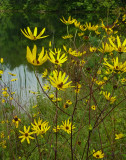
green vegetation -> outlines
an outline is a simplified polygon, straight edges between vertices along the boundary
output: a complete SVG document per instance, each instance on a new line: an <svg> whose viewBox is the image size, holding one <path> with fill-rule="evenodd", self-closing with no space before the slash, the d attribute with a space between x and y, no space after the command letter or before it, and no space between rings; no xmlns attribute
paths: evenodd
<svg viewBox="0 0 126 160"><path fill-rule="evenodd" d="M101 159L124 160L126 156L125 153L125 128L126 124L125 120L126 114L125 110L126 94L126 38L123 33L125 28L126 20L126 14L120 11L110 17L107 11L107 18L86 15L82 18L77 15L64 17L60 16L58 18L51 14L48 19L45 14L39 15L31 15L25 14L22 16L22 23L19 23L19 14L14 16L11 12L9 17L8 13L1 15L2 23L6 22L1 29L0 33L1 37L0 44L2 49L0 55L0 144L0 157L4 160L14 159L29 160L59 160L57 159L66 160L90 160ZM9 65L11 69L22 64L27 65L33 71L37 81L37 90L29 90L32 97L28 99L29 103L25 104L23 99L17 94L18 86L12 89L12 85L19 81L15 73L7 73L10 77L8 82L3 78L6 71L6 66ZM103 6L110 8L112 5L105 3L98 1ZM15 59L10 53L10 48L15 55ZM35 16L35 21L32 21L33 16ZM16 46L13 45L14 39L16 43ZM82 7L80 0L79 7ZM19 40L15 34L19 35ZM114 4L115 0L110 2ZM28 76L25 70L25 76ZM21 100L24 104L20 104ZM14 25L14 20L17 26ZM22 79L22 74L19 78ZM39 75L41 72L41 78Z"/></svg>
<svg viewBox="0 0 126 160"><path fill-rule="evenodd" d="M81 0L75 1L77 0L72 1L58 0L42 0L44 1L38 0L19 0L21 1L15 0L2 0L0 3L0 9L3 10L15 10L34 11L32 10L41 11L58 11L63 12L75 10L74 11L82 10L87 11L99 11L102 7L102 11L106 10L106 8L113 9L119 8L120 7L124 7L126 4L126 2L122 0Z"/></svg>

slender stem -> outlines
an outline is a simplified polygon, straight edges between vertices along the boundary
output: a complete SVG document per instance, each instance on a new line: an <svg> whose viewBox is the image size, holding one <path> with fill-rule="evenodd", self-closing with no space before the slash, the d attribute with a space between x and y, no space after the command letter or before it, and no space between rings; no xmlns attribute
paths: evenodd
<svg viewBox="0 0 126 160"><path fill-rule="evenodd" d="M89 127L90 125L91 114L90 116L91 113L91 103L92 93L92 89L93 81L90 86L90 93L89 106ZM90 143L91 130L89 130L88 140L87 153L86 160L88 160L88 156Z"/></svg>
<svg viewBox="0 0 126 160"><path fill-rule="evenodd" d="M37 143L38 150L39 154L39 160L42 160L42 157L40 147L36 134L35 136Z"/></svg>
<svg viewBox="0 0 126 160"><path fill-rule="evenodd" d="M55 118L56 128L56 140L55 153L55 160L57 159L57 138L58 140L57 133L57 127L58 113L58 103L57 102L58 92L56 87L56 115L55 116L56 120Z"/></svg>
<svg viewBox="0 0 126 160"><path fill-rule="evenodd" d="M78 30L76 29L74 37L74 42L75 44L76 37Z"/></svg>
<svg viewBox="0 0 126 160"><path fill-rule="evenodd" d="M73 152L74 154L73 145L73 134L72 129L73 123L73 119L77 105L77 92L76 95L76 99L74 108L71 118L71 159L73 160Z"/></svg>
<svg viewBox="0 0 126 160"><path fill-rule="evenodd" d="M68 24L67 26L67 33L69 36Z"/></svg>

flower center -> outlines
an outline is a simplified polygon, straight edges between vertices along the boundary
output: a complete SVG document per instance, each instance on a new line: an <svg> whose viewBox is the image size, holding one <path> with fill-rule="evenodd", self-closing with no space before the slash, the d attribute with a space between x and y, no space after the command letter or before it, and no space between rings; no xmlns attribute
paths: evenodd
<svg viewBox="0 0 126 160"><path fill-rule="evenodd" d="M69 128L70 127L66 126L66 130L69 130Z"/></svg>
<svg viewBox="0 0 126 160"><path fill-rule="evenodd" d="M39 125L39 129L41 130L41 125Z"/></svg>
<svg viewBox="0 0 126 160"><path fill-rule="evenodd" d="M60 62L57 60L55 60L55 63L58 64Z"/></svg>
<svg viewBox="0 0 126 160"><path fill-rule="evenodd" d="M18 121L18 118L16 117L13 119L16 121Z"/></svg>
<svg viewBox="0 0 126 160"><path fill-rule="evenodd" d="M36 36L32 36L34 37L34 40L36 40Z"/></svg>
<svg viewBox="0 0 126 160"><path fill-rule="evenodd" d="M40 63L37 59L37 64L39 64Z"/></svg>
<svg viewBox="0 0 126 160"><path fill-rule="evenodd" d="M97 158L99 158L99 155L96 155Z"/></svg>
<svg viewBox="0 0 126 160"><path fill-rule="evenodd" d="M120 68L117 66L115 66L115 69L118 70Z"/></svg>
<svg viewBox="0 0 126 160"><path fill-rule="evenodd" d="M37 59L36 61L38 65L40 63ZM35 63L34 59L33 62L34 63Z"/></svg>
<svg viewBox="0 0 126 160"><path fill-rule="evenodd" d="M66 104L65 103L64 108L68 108L69 106L70 105Z"/></svg>
<svg viewBox="0 0 126 160"><path fill-rule="evenodd" d="M119 47L118 50L120 53L122 51L121 47Z"/></svg>
<svg viewBox="0 0 126 160"><path fill-rule="evenodd" d="M63 82L62 82L56 86L59 88L62 88L63 86Z"/></svg>
<svg viewBox="0 0 126 160"><path fill-rule="evenodd" d="M25 137L28 137L28 133L25 133Z"/></svg>
<svg viewBox="0 0 126 160"><path fill-rule="evenodd" d="M69 100L66 102L70 103L70 100Z"/></svg>

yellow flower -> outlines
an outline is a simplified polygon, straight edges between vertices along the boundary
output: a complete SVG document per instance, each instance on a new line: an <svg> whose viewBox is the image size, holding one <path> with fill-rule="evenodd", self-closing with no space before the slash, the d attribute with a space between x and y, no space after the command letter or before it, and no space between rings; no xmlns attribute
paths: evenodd
<svg viewBox="0 0 126 160"><path fill-rule="evenodd" d="M83 59L81 60L79 65L82 66L85 64L85 60Z"/></svg>
<svg viewBox="0 0 126 160"><path fill-rule="evenodd" d="M66 122L66 119L64 123L62 120L62 124L64 124L60 126L60 128L69 134L71 133L71 126L73 131L74 127L75 129L74 125L72 125L70 121L69 122L69 118Z"/></svg>
<svg viewBox="0 0 126 160"><path fill-rule="evenodd" d="M13 100L13 97L8 98L11 100Z"/></svg>
<svg viewBox="0 0 126 160"><path fill-rule="evenodd" d="M47 76L48 74L48 70L46 68L45 70L42 74L42 78Z"/></svg>
<svg viewBox="0 0 126 160"><path fill-rule="evenodd" d="M37 115L38 114L33 114L33 117L36 117Z"/></svg>
<svg viewBox="0 0 126 160"><path fill-rule="evenodd" d="M112 97L110 96L110 92L108 93L106 92L108 91L104 92L103 93L103 94L106 99L106 100L110 101L110 104L112 104L116 101L116 97Z"/></svg>
<svg viewBox="0 0 126 160"><path fill-rule="evenodd" d="M2 124L6 123L4 122L6 121L1 121Z"/></svg>
<svg viewBox="0 0 126 160"><path fill-rule="evenodd" d="M93 150L93 157L97 158L95 159L100 159L104 158L104 152L103 154L101 150L97 151Z"/></svg>
<svg viewBox="0 0 126 160"><path fill-rule="evenodd" d="M42 121L39 117L38 122L38 124L34 118L34 124L31 123L31 124L33 128L32 127L33 132L37 134L37 135L41 135L45 133L49 130L50 126L48 126L48 122L46 121L42 122Z"/></svg>
<svg viewBox="0 0 126 160"><path fill-rule="evenodd" d="M122 84L126 82L126 78L122 78L121 81Z"/></svg>
<svg viewBox="0 0 126 160"><path fill-rule="evenodd" d="M7 88L2 88L3 91L7 91Z"/></svg>
<svg viewBox="0 0 126 160"><path fill-rule="evenodd" d="M102 64L104 64L104 65L108 67L108 68L112 70L112 72L118 73L122 72L126 72L126 60L124 63L120 62L118 62L118 58L117 56L114 60L113 58L113 65L109 64L106 59L104 61L106 62Z"/></svg>
<svg viewBox="0 0 126 160"><path fill-rule="evenodd" d="M3 91L2 93L4 97L8 97L10 95L6 92L8 91Z"/></svg>
<svg viewBox="0 0 126 160"><path fill-rule="evenodd" d="M52 100L54 98L54 94L50 94L49 96Z"/></svg>
<svg viewBox="0 0 126 160"><path fill-rule="evenodd" d="M68 20L65 20L64 16L63 19L60 19L63 23L67 25L72 24L76 21L76 20L72 18L71 20L71 15L70 17L69 15Z"/></svg>
<svg viewBox="0 0 126 160"><path fill-rule="evenodd" d="M105 72L106 76L107 75L111 74L111 72L108 68Z"/></svg>
<svg viewBox="0 0 126 160"><path fill-rule="evenodd" d="M31 40L35 40L45 38L49 35L45 36L41 36L44 34L45 30L45 28L43 28L41 32L40 32L38 36L37 35L37 27L34 28L34 32L33 34L28 26L27 28L27 32L25 28L23 32L22 28L21 31L25 37Z"/></svg>
<svg viewBox="0 0 126 160"><path fill-rule="evenodd" d="M109 79L107 77L103 77L103 80L107 81Z"/></svg>
<svg viewBox="0 0 126 160"><path fill-rule="evenodd" d="M115 50L119 52L120 53L126 52L126 38L122 44L121 43L119 36L117 36L117 45L115 45L115 42L114 44L111 38L109 38L110 45L111 44L114 49Z"/></svg>
<svg viewBox="0 0 126 160"><path fill-rule="evenodd" d="M11 95L15 94L15 92L11 92Z"/></svg>
<svg viewBox="0 0 126 160"><path fill-rule="evenodd" d="M80 26L80 22L77 22L77 20L75 20L74 24L76 28L79 28Z"/></svg>
<svg viewBox="0 0 126 160"><path fill-rule="evenodd" d="M81 31L85 31L87 28L86 29L85 25L80 25L79 28ZM85 28L84 29L84 27L85 27Z"/></svg>
<svg viewBox="0 0 126 160"><path fill-rule="evenodd" d="M43 87L44 91L50 90L50 88L49 83L45 84Z"/></svg>
<svg viewBox="0 0 126 160"><path fill-rule="evenodd" d="M30 144L30 140L28 139L34 139L34 137L30 136L34 133L33 132L29 132L30 130L30 125L27 130L25 125L24 128L24 132L23 132L19 130L19 132L23 135L18 137L22 139L21 142L21 143L24 142L25 138L26 139L28 144Z"/></svg>
<svg viewBox="0 0 126 160"><path fill-rule="evenodd" d="M32 105L32 108L36 108L37 106L38 105L34 105L33 107Z"/></svg>
<svg viewBox="0 0 126 160"><path fill-rule="evenodd" d="M65 102L69 105L73 104L72 103L72 101L68 100Z"/></svg>
<svg viewBox="0 0 126 160"><path fill-rule="evenodd" d="M124 134L120 133L121 134L115 134L116 138L115 136L115 139L119 139L124 137Z"/></svg>
<svg viewBox="0 0 126 160"><path fill-rule="evenodd" d="M87 21L85 25L86 29L87 29L91 31L96 31L98 29L98 25L93 25L92 27L90 22L88 25Z"/></svg>
<svg viewBox="0 0 126 160"><path fill-rule="evenodd" d="M73 35L69 34L70 35L62 36L63 39L69 39L73 37Z"/></svg>
<svg viewBox="0 0 126 160"><path fill-rule="evenodd" d="M79 38L80 37L84 35L84 33L82 32L80 33L78 33Z"/></svg>
<svg viewBox="0 0 126 160"><path fill-rule="evenodd" d="M98 35L102 33L97 30L95 30L95 33Z"/></svg>
<svg viewBox="0 0 126 160"><path fill-rule="evenodd" d="M99 70L98 69L97 74L101 74L101 70Z"/></svg>
<svg viewBox="0 0 126 160"><path fill-rule="evenodd" d="M46 61L48 57L47 52L46 53L44 57L44 47L42 47L42 50L39 55L37 59L36 57L37 47L35 44L31 53L31 51L29 47L27 45L27 53L26 57L28 62L36 66L40 66L41 65Z"/></svg>
<svg viewBox="0 0 126 160"><path fill-rule="evenodd" d="M1 59L0 57L0 63L2 64L4 62L2 57Z"/></svg>
<svg viewBox="0 0 126 160"><path fill-rule="evenodd" d="M105 45L103 42L102 44L102 48L97 49L102 53L108 52L111 53L114 49L110 44L109 46L106 42Z"/></svg>
<svg viewBox="0 0 126 160"><path fill-rule="evenodd" d="M67 52L72 55L76 57L79 57L85 54L87 52L85 51L81 52L76 50L72 50L72 48L69 48L69 50Z"/></svg>
<svg viewBox="0 0 126 160"><path fill-rule="evenodd" d="M101 20L102 22L101 26L109 36L111 34L113 33L113 29L115 26L115 24L119 21L115 21L115 22L112 27L106 26L104 25L103 20Z"/></svg>
<svg viewBox="0 0 126 160"><path fill-rule="evenodd" d="M65 53L61 55L61 50L58 50L58 54L57 52L56 58L52 53L52 52L49 52L49 54L48 59L53 63L57 65L60 65L66 61L67 61L67 57ZM55 52L53 52L53 53L54 53Z"/></svg>
<svg viewBox="0 0 126 160"><path fill-rule="evenodd" d="M38 95L38 92L30 91L29 92L36 95L37 93Z"/></svg>
<svg viewBox="0 0 126 160"><path fill-rule="evenodd" d="M102 81L100 81L96 80L95 82L97 83L95 84L102 85L106 82Z"/></svg>
<svg viewBox="0 0 126 160"><path fill-rule="evenodd" d="M122 17L122 21L125 21L126 19L126 15L125 13Z"/></svg>
<svg viewBox="0 0 126 160"><path fill-rule="evenodd" d="M16 127L17 129L19 125L19 124L21 121L21 119L20 119L16 116L15 115L12 121L12 124L13 122Z"/></svg>
<svg viewBox="0 0 126 160"><path fill-rule="evenodd" d="M17 75L9 72L7 73L10 74L11 76L15 76Z"/></svg>
<svg viewBox="0 0 126 160"><path fill-rule="evenodd" d="M66 108L70 107L69 106L68 103L65 103L63 107Z"/></svg>
<svg viewBox="0 0 126 160"><path fill-rule="evenodd" d="M90 47L90 52L96 52L97 48L94 47Z"/></svg>
<svg viewBox="0 0 126 160"><path fill-rule="evenodd" d="M4 132L1 132L1 133L0 137L3 138L5 137Z"/></svg>
<svg viewBox="0 0 126 160"><path fill-rule="evenodd" d="M5 99L2 99L2 103L5 103Z"/></svg>
<svg viewBox="0 0 126 160"><path fill-rule="evenodd" d="M16 78L9 81L13 81L11 82L16 81L19 79Z"/></svg>
<svg viewBox="0 0 126 160"><path fill-rule="evenodd" d="M68 106L72 104L73 103L69 100L67 100L63 107L66 108L70 107Z"/></svg>
<svg viewBox="0 0 126 160"><path fill-rule="evenodd" d="M4 74L3 73L3 70L0 70L0 75Z"/></svg>
<svg viewBox="0 0 126 160"><path fill-rule="evenodd" d="M116 39L115 37L111 35L111 36L108 37L114 42Z"/></svg>
<svg viewBox="0 0 126 160"><path fill-rule="evenodd" d="M52 43L53 42L49 41L49 47L52 47Z"/></svg>
<svg viewBox="0 0 126 160"><path fill-rule="evenodd" d="M58 126L57 124L57 129L55 126L53 129L54 132L59 132L60 128L59 124Z"/></svg>
<svg viewBox="0 0 126 160"><path fill-rule="evenodd" d="M80 92L81 84L77 83L75 90L75 93L79 93Z"/></svg>
<svg viewBox="0 0 126 160"><path fill-rule="evenodd" d="M68 75L66 78L66 73L61 74L63 73L61 71L59 72L56 70L54 70L53 73L52 77L51 75L49 76L50 80L51 83L53 87L57 88L59 90L63 90L67 88L71 87L70 84L71 82L72 84L72 81L68 82L67 81L69 77Z"/></svg>
<svg viewBox="0 0 126 160"><path fill-rule="evenodd" d="M51 100L54 102L58 102L62 101L62 98L55 98Z"/></svg>
<svg viewBox="0 0 126 160"><path fill-rule="evenodd" d="M53 49L49 49L51 54L55 55L59 53L60 51L61 53L61 48L54 48L54 51L51 50Z"/></svg>
<svg viewBox="0 0 126 160"><path fill-rule="evenodd" d="M91 108L92 110L96 110L96 106L94 105L92 105Z"/></svg>

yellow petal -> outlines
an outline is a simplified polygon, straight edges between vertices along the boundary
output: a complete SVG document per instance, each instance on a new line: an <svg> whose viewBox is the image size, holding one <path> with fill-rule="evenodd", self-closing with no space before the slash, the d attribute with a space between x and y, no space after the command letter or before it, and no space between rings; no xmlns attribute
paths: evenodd
<svg viewBox="0 0 126 160"><path fill-rule="evenodd" d="M117 36L117 40L118 48L121 47L121 43L119 37L120 36Z"/></svg>
<svg viewBox="0 0 126 160"><path fill-rule="evenodd" d="M36 38L37 34L37 27L35 27L34 31L34 35Z"/></svg>

